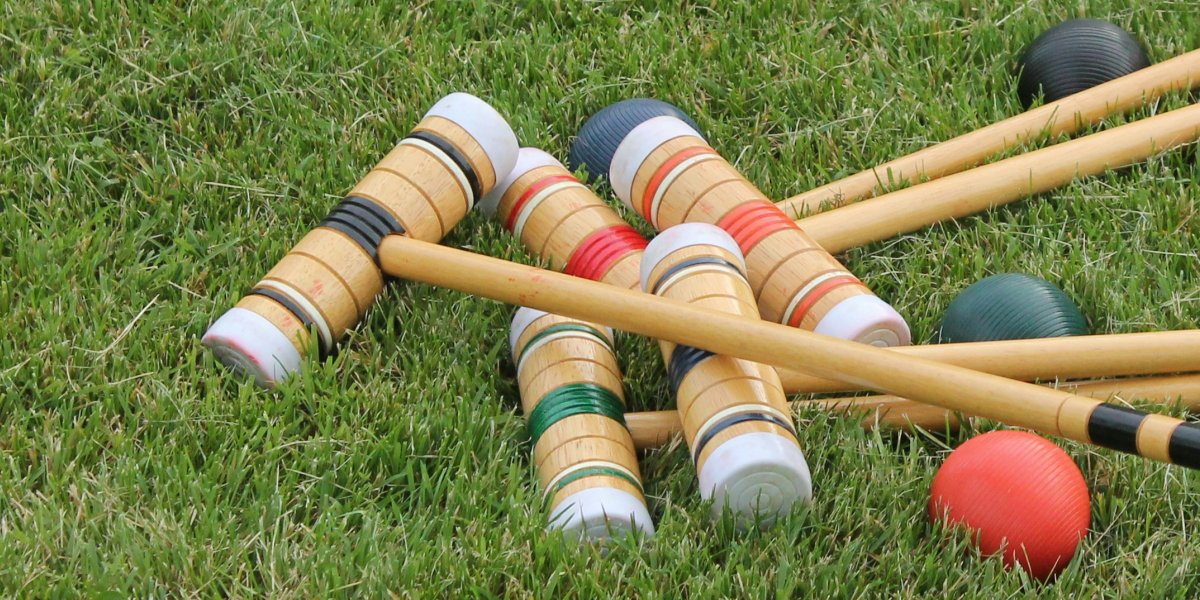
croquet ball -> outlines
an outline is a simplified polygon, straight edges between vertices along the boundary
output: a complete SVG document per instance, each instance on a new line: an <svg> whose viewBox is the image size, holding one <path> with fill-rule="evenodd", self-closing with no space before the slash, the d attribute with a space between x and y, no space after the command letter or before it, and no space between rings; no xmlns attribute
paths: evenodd
<svg viewBox="0 0 1200 600"><path fill-rule="evenodd" d="M983 434L967 441L951 453L934 477L928 509L932 521L967 528L982 554L989 556L1000 553L1007 569L1019 565L1034 578L1046 580L1065 568L1088 530L1090 522L1090 501L1086 482L1071 457L1049 440L1028 432L1001 430Z"/></svg>
<svg viewBox="0 0 1200 600"><path fill-rule="evenodd" d="M1043 32L1026 50L1018 62L1018 95L1023 105L1028 109L1040 92L1044 92L1045 102L1052 102L1149 66L1149 59L1136 39L1122 28L1106 21L1093 19L1071 19Z"/></svg>
<svg viewBox="0 0 1200 600"><path fill-rule="evenodd" d="M1044 338L1089 334L1085 317L1067 294L1053 284L1041 278L1019 273L1005 273L987 277L967 287L950 304L942 320L939 334L941 342L966 342Z"/></svg>
<svg viewBox="0 0 1200 600"><path fill-rule="evenodd" d="M619 144L631 130L644 121L659 116L673 116L683 121L696 131L702 133L698 125L678 107L660 100L648 98L635 98L617 102L602 109L584 123L570 149L568 156L568 167L575 172L582 166L586 166L589 176L595 179L606 179L612 158Z"/></svg>

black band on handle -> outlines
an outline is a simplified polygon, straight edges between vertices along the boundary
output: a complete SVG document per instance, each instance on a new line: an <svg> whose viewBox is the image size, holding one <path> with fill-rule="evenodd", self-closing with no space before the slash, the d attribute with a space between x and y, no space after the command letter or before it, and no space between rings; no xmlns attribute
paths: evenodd
<svg viewBox="0 0 1200 600"><path fill-rule="evenodd" d="M683 380L692 369L700 362L714 354L708 351L689 346L677 345L674 349L668 362L668 373L672 394L676 394Z"/></svg>
<svg viewBox="0 0 1200 600"><path fill-rule="evenodd" d="M1177 426L1173 431L1169 442L1168 453L1172 463L1189 468L1200 469L1200 427L1193 423L1186 422Z"/></svg>
<svg viewBox="0 0 1200 600"><path fill-rule="evenodd" d="M432 145L445 154L458 166L466 179L470 188L469 192L472 196L469 204L473 204L481 198L481 185L478 175L471 165L470 161L450 142L426 130L418 130L410 133L407 137L424 141Z"/></svg>
<svg viewBox="0 0 1200 600"><path fill-rule="evenodd" d="M726 418L709 428L703 436L697 441L693 450L693 461L697 462L705 446L722 431L740 423L751 422L768 422L776 425L786 430L795 438L796 432L793 425L771 414L758 412L736 414Z"/></svg>
<svg viewBox="0 0 1200 600"><path fill-rule="evenodd" d="M319 345L319 356L323 359L329 355L333 348L333 340L324 339L319 328L316 327L314 322L306 312L301 309L285 296L269 288L255 287L250 291L248 295L257 295L270 299L284 308L299 320L304 328L321 341Z"/></svg>
<svg viewBox="0 0 1200 600"><path fill-rule="evenodd" d="M1088 420L1088 435L1093 443L1108 448L1137 455L1137 432L1143 420L1148 414L1131 408L1109 404L1102 404L1095 407Z"/></svg>

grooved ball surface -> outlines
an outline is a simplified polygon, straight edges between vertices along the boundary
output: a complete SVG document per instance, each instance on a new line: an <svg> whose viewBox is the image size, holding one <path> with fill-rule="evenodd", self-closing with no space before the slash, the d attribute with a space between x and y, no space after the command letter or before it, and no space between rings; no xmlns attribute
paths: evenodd
<svg viewBox="0 0 1200 600"><path fill-rule="evenodd" d="M994 555L1003 548L1003 561L1008 569L1019 563L1032 577L1044 580L1060 572L1072 558L1090 523L1090 502L1087 486L1081 473L1070 456L1052 442L1034 434L1018 431L994 431L972 438L953 451L934 477L929 506L930 519L965 526L973 532L973 539L984 555Z"/></svg>
<svg viewBox="0 0 1200 600"><path fill-rule="evenodd" d="M1089 334L1086 319L1070 297L1055 285L1041 278L1019 273L1007 273L987 277L966 288L951 302L941 322L939 336L941 342L969 342L1044 338Z"/></svg>
<svg viewBox="0 0 1200 600"><path fill-rule="evenodd" d="M703 135L698 125L678 107L660 100L648 98L635 98L621 101L607 106L588 119L581 128L568 153L568 167L573 171L585 165L591 178L595 180L607 179L612 158L619 144L630 131L639 124L654 117L671 116L678 118Z"/></svg>
<svg viewBox="0 0 1200 600"><path fill-rule="evenodd" d="M1018 95L1023 106L1028 109L1042 90L1047 102L1052 102L1149 66L1150 62L1143 49L1134 37L1119 26L1102 20L1088 19L1071 19L1044 32L1030 45L1019 60Z"/></svg>

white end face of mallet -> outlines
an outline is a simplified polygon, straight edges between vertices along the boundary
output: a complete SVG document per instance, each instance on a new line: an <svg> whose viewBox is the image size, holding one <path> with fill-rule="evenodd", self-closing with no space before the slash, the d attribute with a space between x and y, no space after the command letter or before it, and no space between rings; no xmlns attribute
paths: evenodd
<svg viewBox="0 0 1200 600"><path fill-rule="evenodd" d="M647 506L636 497L622 490L609 488L589 488L565 497L554 509L547 530L561 530L566 537L582 541L601 542L610 538L622 537L637 531L647 537L653 536L655 530Z"/></svg>
<svg viewBox="0 0 1200 600"><path fill-rule="evenodd" d="M234 307L227 311L207 330L202 339L202 344L210 348L221 362L235 371L252 375L260 386L272 387L301 368L301 355L291 341L267 319L250 310Z"/></svg>
<svg viewBox="0 0 1200 600"><path fill-rule="evenodd" d="M726 509L731 511L740 527L769 526L780 516L788 513L796 502L809 503L812 496L812 479L803 452L791 441L775 433L757 432L740 435L724 442L709 455L699 474L699 482L702 498L712 501L712 517L717 520Z"/></svg>
<svg viewBox="0 0 1200 600"><path fill-rule="evenodd" d="M880 347L906 346L911 344L911 336L909 328L905 320L892 306L873 295L859 295L845 299L834 306L818 323L813 332Z"/></svg>
<svg viewBox="0 0 1200 600"><path fill-rule="evenodd" d="M497 182L507 176L516 163L519 146L517 138L511 127L501 114L488 103L473 95L462 92L456 92L443 97L426 113L424 117L437 116L452 121L460 126L479 143L491 163Z"/></svg>

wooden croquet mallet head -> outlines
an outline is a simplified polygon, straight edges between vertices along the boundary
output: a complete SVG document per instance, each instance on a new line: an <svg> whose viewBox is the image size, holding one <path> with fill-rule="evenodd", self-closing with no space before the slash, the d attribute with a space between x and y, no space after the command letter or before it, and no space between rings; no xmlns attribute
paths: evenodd
<svg viewBox="0 0 1200 600"><path fill-rule="evenodd" d="M645 501L634 442L625 424L621 375L613 348L613 332L609 328L524 307L516 312L510 331L510 347L517 372L522 403L533 445L533 460L550 511L549 529L560 530L569 538L596 541L637 532L653 536L654 527Z"/></svg>
<svg viewBox="0 0 1200 600"><path fill-rule="evenodd" d="M845 267L807 236L795 223L711 147L697 132L675 117L663 116L646 120L631 130L623 139L612 157L609 178L616 195L630 208L660 230L686 221L717 225L735 239L747 263L748 277L763 319L850 340L881 346L908 345L911 340L908 326L898 312L877 297Z"/></svg>
<svg viewBox="0 0 1200 600"><path fill-rule="evenodd" d="M480 210L495 218L518 238L526 248L565 273L632 289L638 289L638 272L641 254L646 245L645 239L596 196L592 190L578 181L559 161L544 151L534 148L521 148L513 169L479 205Z"/></svg>
<svg viewBox="0 0 1200 600"><path fill-rule="evenodd" d="M315 230L306 235L239 303L214 322L202 339L223 364L252 375L259 385L270 387L300 369L311 339L322 356L332 353L339 339L364 316L385 283L376 255L382 238L393 233L428 241L438 241L513 167L518 147L515 135L502 116L487 103L466 93L452 93L435 104L407 137L377 164Z"/></svg>
<svg viewBox="0 0 1200 600"><path fill-rule="evenodd" d="M798 503L812 500L812 478L799 444L787 400L773 367L684 345L660 343L683 428L684 436L695 462L702 498L711 500L714 519L728 509L741 527L768 526ZM710 224L690 223L670 227L650 242L641 264L641 286L645 292L753 320L759 319L751 288L745 278L745 263L736 243L726 232Z"/></svg>

